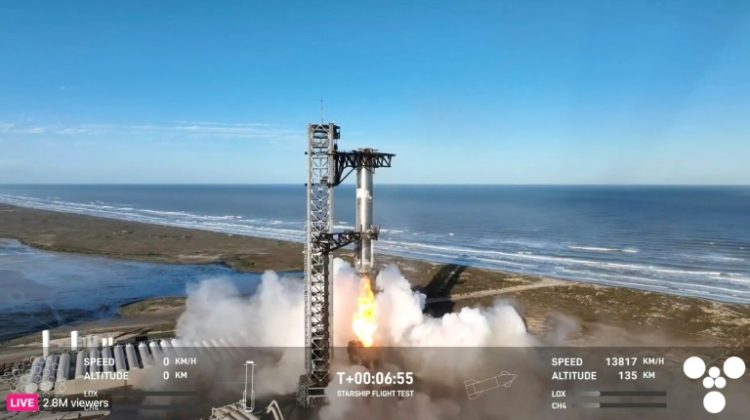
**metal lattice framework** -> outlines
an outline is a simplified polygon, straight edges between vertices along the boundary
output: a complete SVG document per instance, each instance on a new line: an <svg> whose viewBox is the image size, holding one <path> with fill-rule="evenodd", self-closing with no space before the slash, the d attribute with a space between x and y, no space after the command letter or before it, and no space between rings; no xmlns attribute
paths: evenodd
<svg viewBox="0 0 750 420"><path fill-rule="evenodd" d="M334 157L334 170L333 185L339 185L351 172L357 168L367 168L371 169L383 167L391 167L392 159L396 154L378 152L373 149L365 148L360 150L345 152L337 152Z"/></svg>
<svg viewBox="0 0 750 420"><path fill-rule="evenodd" d="M346 231L342 232L338 232L325 234L321 235L318 239L324 251L329 253L346 246L359 240L364 235L360 232L354 231ZM372 232L367 233L372 238L376 240L380 230L375 226Z"/></svg>
<svg viewBox="0 0 750 420"><path fill-rule="evenodd" d="M326 241L320 241L333 230L333 190L330 182L334 177L335 166L333 160L336 150L336 143L340 135L340 128L333 124L309 124L308 129L308 148L307 213L305 259L305 324L306 346L306 375L301 379L299 397L301 403L306 406L315 405L315 400L324 398L324 392L329 380L329 369L332 341L331 334L332 314L331 308L333 290L329 273L332 257L325 245Z"/></svg>
<svg viewBox="0 0 750 420"><path fill-rule="evenodd" d="M340 136L340 127L330 124L309 124L308 129L308 148L307 211L305 261L305 307L306 373L301 377L298 393L298 401L305 406L316 405L325 400L325 389L330 380L329 373L333 342L331 328L333 321L332 305L333 301L332 277L330 273L333 251L364 238L376 240L380 231L375 225L364 231L333 232L333 188L338 185L355 169L364 168L371 171L379 167L390 167L393 154L379 153L373 149L362 149L350 152L338 152L336 143Z"/></svg>

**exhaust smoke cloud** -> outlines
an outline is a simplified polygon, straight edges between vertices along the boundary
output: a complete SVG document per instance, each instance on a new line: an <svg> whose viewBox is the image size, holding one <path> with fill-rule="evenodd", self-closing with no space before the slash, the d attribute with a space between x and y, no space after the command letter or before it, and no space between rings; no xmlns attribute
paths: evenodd
<svg viewBox="0 0 750 420"><path fill-rule="evenodd" d="M377 329L374 334L374 346L397 348L427 348L423 351L403 351L400 369L409 368L420 380L438 383L455 383L470 375L481 373L483 348L533 345L536 341L526 332L525 323L512 306L501 301L484 308L463 308L458 312L435 317L424 313L426 295L411 289L411 285L395 266L380 271L375 282L375 308ZM277 349L282 354L265 363L258 363L256 381L260 398L295 393L299 375L304 372L304 354L300 349L304 347L304 284L301 278L279 276L271 271L264 273L256 294L242 297L231 283L222 279L207 280L189 290L185 311L178 321L177 328L178 337L185 340L205 340L231 337L236 346L286 348L290 350ZM357 316L362 280L351 265L337 258L333 264L334 294L334 314L333 337L335 347L346 347L349 341L357 339L353 326ZM449 362L431 356L430 348L436 349L450 347L463 348L474 355ZM338 418L348 412L347 406L363 403L339 401L322 411L321 415L328 418ZM411 401L401 401L398 405L424 409L429 405L429 396L419 394ZM365 369L340 358L333 360L332 369L342 371ZM449 409L450 401L443 400L440 404L445 413L455 413L455 408ZM424 412L433 412L435 406ZM331 392L336 388L332 383Z"/></svg>

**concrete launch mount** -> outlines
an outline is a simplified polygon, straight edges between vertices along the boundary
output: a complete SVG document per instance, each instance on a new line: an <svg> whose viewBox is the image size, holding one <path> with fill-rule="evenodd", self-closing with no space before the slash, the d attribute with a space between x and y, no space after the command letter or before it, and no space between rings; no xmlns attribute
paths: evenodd
<svg viewBox="0 0 750 420"><path fill-rule="evenodd" d="M340 135L340 127L332 123L308 125L308 149L307 209L305 259L305 313L306 373L301 377L297 395L299 403L306 407L318 405L325 400L325 389L330 380L329 370L332 351L333 291L331 271L333 251L356 241L355 267L361 275L371 275L373 260L373 241L377 240L379 229L372 224L372 177L375 168L390 167L394 154L380 153L373 149L366 148L347 152L339 152L337 145ZM333 188L339 185L353 171L357 171L356 216L356 227L354 231L333 232L333 213L334 201Z"/></svg>

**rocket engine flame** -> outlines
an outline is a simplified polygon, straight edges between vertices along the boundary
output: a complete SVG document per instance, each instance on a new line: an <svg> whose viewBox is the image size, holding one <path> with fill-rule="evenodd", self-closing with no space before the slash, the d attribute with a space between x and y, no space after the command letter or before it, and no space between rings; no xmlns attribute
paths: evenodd
<svg viewBox="0 0 750 420"><path fill-rule="evenodd" d="M375 298L371 284L371 279L367 276L362 276L360 282L360 293L358 299L357 310L353 318L353 331L364 347L371 347L374 343L374 337L377 327L375 308Z"/></svg>

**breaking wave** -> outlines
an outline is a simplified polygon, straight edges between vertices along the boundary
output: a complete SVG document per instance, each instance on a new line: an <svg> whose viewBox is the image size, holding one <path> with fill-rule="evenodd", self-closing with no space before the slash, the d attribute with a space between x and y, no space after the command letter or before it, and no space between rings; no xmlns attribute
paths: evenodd
<svg viewBox="0 0 750 420"><path fill-rule="evenodd" d="M456 232L440 234L415 231L400 227L381 230L381 239L377 245L379 252L441 263L455 263L485 268L632 288L739 303L750 303L750 260L740 253L725 255L705 252L700 249L688 254L668 251L669 247L665 243L660 249L648 250L639 245L609 246L574 243L533 241L526 238L476 238ZM245 217L241 215L204 215L184 211L145 209L100 202L85 203L22 195L0 194L0 202L18 206L124 220L299 242L303 241L304 225L302 221ZM351 223L337 220L337 229L351 229Z"/></svg>

